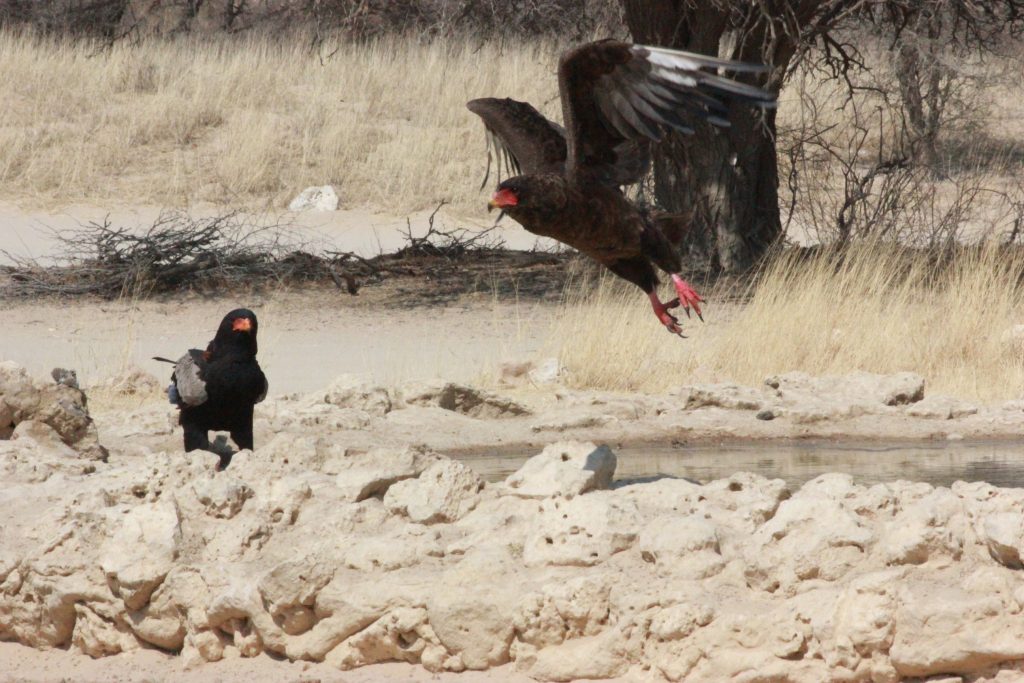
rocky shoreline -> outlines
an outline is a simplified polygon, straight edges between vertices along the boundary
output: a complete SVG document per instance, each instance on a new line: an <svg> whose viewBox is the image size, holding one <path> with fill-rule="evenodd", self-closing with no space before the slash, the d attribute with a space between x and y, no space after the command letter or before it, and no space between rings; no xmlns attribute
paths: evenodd
<svg viewBox="0 0 1024 683"><path fill-rule="evenodd" d="M669 478L633 483L615 481L615 449L600 445L602 430L639 433L660 420L695 431L729 412L757 428L846 428L860 420L900 420L963 433L995 425L1010 433L1021 409L968 406L926 398L916 377L777 378L777 387L689 387L672 396L636 398L570 391L535 380L491 392L444 384L389 390L342 378L325 392L273 400L260 417L266 437L221 473L212 453L186 457L176 449L166 406L148 402L136 409L96 413L106 462L88 439L81 446L53 427L46 386L6 363L0 365L0 424L10 437L0 445L0 639L39 649L67 648L98 658L151 647L179 655L181 666L199 671L213 661L264 655L347 670L387 661L409 662L435 673L510 667L539 681L624 677L675 681L768 681L1016 680L1024 659L1024 574L1024 490L961 481L948 488L907 481L863 487L846 474L825 474L798 488L743 472L705 483ZM548 442L511 477L492 483L442 450L485 440L493 444L523 437ZM826 404L846 416L814 418ZM589 429L593 442L565 440Z"/></svg>

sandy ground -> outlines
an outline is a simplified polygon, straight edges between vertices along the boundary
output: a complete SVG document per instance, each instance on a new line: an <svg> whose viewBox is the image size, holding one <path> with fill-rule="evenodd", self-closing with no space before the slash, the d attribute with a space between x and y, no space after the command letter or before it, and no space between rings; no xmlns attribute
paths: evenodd
<svg viewBox="0 0 1024 683"><path fill-rule="evenodd" d="M438 377L456 381L479 380L504 360L531 357L543 351L554 312L552 305L471 301L439 308L378 306L329 290L325 293L278 293L248 299L147 301L134 304L123 302L62 303L58 302L30 302L7 304L0 341L0 359L16 361L36 375L46 375L56 366L74 368L85 385L104 379L129 362L161 377L169 374L169 367L151 360L152 356L178 357L189 347L205 347L224 313L239 305L253 308L260 322L260 361L271 380L271 394L306 392L323 387L335 376L348 372L381 383Z"/></svg>
<svg viewBox="0 0 1024 683"><path fill-rule="evenodd" d="M70 681L77 683L196 683L216 681L222 683L388 683L433 681L439 683L531 683L532 679L516 672L509 666L482 672L447 673L431 674L421 667L402 663L392 663L373 665L347 672L341 672L329 666L310 662L296 663L274 659L266 655L210 663L190 671L183 670L177 657L154 650L145 650L97 659L63 650L40 651L13 643L0 643L0 683L62 683Z"/></svg>

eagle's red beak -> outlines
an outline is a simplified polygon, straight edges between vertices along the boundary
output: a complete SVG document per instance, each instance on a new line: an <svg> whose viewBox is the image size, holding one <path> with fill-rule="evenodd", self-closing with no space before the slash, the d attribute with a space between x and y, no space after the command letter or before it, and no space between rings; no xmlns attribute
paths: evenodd
<svg viewBox="0 0 1024 683"><path fill-rule="evenodd" d="M233 321L232 326L232 330L235 331L250 332L252 324L250 318L238 318Z"/></svg>
<svg viewBox="0 0 1024 683"><path fill-rule="evenodd" d="M507 208L516 206L518 203L518 199L514 192L508 189L500 189L492 197L488 204L489 210L496 208L503 210Z"/></svg>

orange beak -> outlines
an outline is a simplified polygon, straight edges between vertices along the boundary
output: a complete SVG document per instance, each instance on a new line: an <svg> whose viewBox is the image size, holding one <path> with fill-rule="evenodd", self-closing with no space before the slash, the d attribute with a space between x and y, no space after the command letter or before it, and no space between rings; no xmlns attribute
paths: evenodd
<svg viewBox="0 0 1024 683"><path fill-rule="evenodd" d="M235 331L250 332L252 325L250 318L238 318L233 321L232 326L232 330Z"/></svg>
<svg viewBox="0 0 1024 683"><path fill-rule="evenodd" d="M488 207L489 211L496 208L504 210L510 207L515 207L518 203L518 198L515 193L508 189L501 189L496 192L488 203Z"/></svg>

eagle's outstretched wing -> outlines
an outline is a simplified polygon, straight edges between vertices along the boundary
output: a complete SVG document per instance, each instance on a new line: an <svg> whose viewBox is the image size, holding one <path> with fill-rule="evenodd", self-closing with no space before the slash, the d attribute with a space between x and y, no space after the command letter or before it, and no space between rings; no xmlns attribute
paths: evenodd
<svg viewBox="0 0 1024 683"><path fill-rule="evenodd" d="M483 120L487 134L488 164L482 187L488 183L493 152L496 161L499 183L504 169L505 176L511 176L526 173L563 172L567 153L565 131L561 126L549 120L529 104L511 99L481 98L468 101L467 108Z"/></svg>
<svg viewBox="0 0 1024 683"><path fill-rule="evenodd" d="M570 174L585 168L601 177L610 168L620 168L628 159L626 152L662 139L669 130L692 134L694 120L703 119L716 126L729 127L727 102L742 101L760 107L775 107L775 95L752 85L742 83L704 69L727 69L739 72L759 72L767 69L763 66L714 58L687 52L606 40L587 44L563 53L559 66L559 82L568 147L567 168Z"/></svg>

